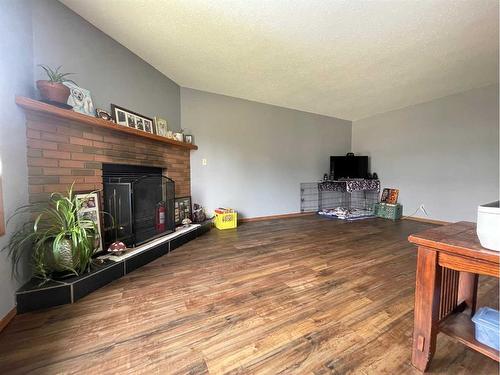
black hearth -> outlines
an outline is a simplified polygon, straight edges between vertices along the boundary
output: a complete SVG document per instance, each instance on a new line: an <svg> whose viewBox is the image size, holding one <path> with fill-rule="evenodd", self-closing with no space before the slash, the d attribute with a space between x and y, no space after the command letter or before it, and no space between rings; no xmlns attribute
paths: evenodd
<svg viewBox="0 0 500 375"><path fill-rule="evenodd" d="M175 189L174 181L164 176L162 168L127 165L111 164L103 164L104 206L104 211L110 214L114 220L105 214L104 227L104 243L106 247L114 241L122 241L130 248L144 243L150 240L175 231L174 211Z"/></svg>

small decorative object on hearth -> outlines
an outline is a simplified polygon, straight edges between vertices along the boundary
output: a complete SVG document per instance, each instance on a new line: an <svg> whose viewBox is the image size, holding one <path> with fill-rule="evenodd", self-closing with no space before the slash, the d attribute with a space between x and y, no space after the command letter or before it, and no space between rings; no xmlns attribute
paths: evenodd
<svg viewBox="0 0 500 375"><path fill-rule="evenodd" d="M46 65L39 65L46 73L49 79L47 80L38 80L36 84L41 96L42 101L59 106L63 108L72 109L66 104L70 93L70 89L64 85L64 82L73 82L66 77L74 73L60 73L59 71L62 66L53 69Z"/></svg>
<svg viewBox="0 0 500 375"><path fill-rule="evenodd" d="M45 280L53 278L59 278L68 276L68 274L79 275L89 271L96 248L95 241L98 231L95 222L84 217L79 217L83 202L74 195L72 184L66 195L58 193L52 193L48 202L36 203L21 207L12 216L21 215L35 218L26 223L13 233L7 246L1 250L7 250L12 260L12 270L15 274L19 261L28 254L31 256L34 276Z"/></svg>
<svg viewBox="0 0 500 375"><path fill-rule="evenodd" d="M176 225L180 225L185 218L191 219L192 215L192 211L191 198L190 196L175 198L174 209L174 220Z"/></svg>
<svg viewBox="0 0 500 375"><path fill-rule="evenodd" d="M182 220L182 223L184 227L189 227L189 225L193 222L188 218L186 218Z"/></svg>
<svg viewBox="0 0 500 375"><path fill-rule="evenodd" d="M139 114L124 108L118 106L114 104L111 104L111 111L115 121L119 125L128 126L128 127L147 132L153 134L153 119Z"/></svg>
<svg viewBox="0 0 500 375"><path fill-rule="evenodd" d="M196 223L201 223L207 220L206 215L206 214L203 207L202 206L198 204L194 204L193 209L193 215L192 213L193 221Z"/></svg>
<svg viewBox="0 0 500 375"><path fill-rule="evenodd" d="M157 135L165 137L167 136L168 127L167 122L165 119L158 117L154 117L154 121L156 133Z"/></svg>
<svg viewBox="0 0 500 375"><path fill-rule="evenodd" d="M95 117L96 113L93 104L89 90L80 87L73 82L65 81L67 82L62 83L70 89L70 94L66 103L73 108L73 111L77 112L94 117Z"/></svg>
<svg viewBox="0 0 500 375"><path fill-rule="evenodd" d="M113 123L113 119L111 115L108 111L101 109L97 108L99 109L96 109L96 117L100 118L107 121L112 121Z"/></svg>
<svg viewBox="0 0 500 375"><path fill-rule="evenodd" d="M193 142L193 136L191 135L185 135L184 138L185 142L189 144L192 144Z"/></svg>
<svg viewBox="0 0 500 375"><path fill-rule="evenodd" d="M114 255L120 255L127 251L127 248L125 244L124 243L120 241L116 241L109 245L108 252Z"/></svg>

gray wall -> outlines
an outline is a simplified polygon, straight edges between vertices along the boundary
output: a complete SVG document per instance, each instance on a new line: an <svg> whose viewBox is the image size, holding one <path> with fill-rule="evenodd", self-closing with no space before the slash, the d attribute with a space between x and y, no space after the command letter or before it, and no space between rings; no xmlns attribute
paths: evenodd
<svg viewBox="0 0 500 375"><path fill-rule="evenodd" d="M137 56L81 18L56 0L1 0L0 5L0 50L5 51L0 60L0 102L2 118L0 126L0 155L3 167L3 197L7 218L18 207L27 203L27 174L25 124L24 114L14 103L15 95L33 97L37 94L34 88L34 80L46 78L36 64L62 65L65 71L77 72L73 79L80 85L90 90L96 107L109 109L111 102L152 117L158 115L167 119L169 126L175 130L180 129L180 87ZM23 280L11 279L11 264L4 251L0 255L0 319L14 307L14 292ZM7 235L0 237L0 249L8 243L9 233L17 226L15 221L9 225ZM21 266L26 269L27 261Z"/></svg>
<svg viewBox="0 0 500 375"><path fill-rule="evenodd" d="M209 211L220 206L236 208L244 217L251 217L300 212L299 184L303 182L318 181L329 168L329 156L336 154L343 155L351 149L351 122L334 118L268 105L185 88L181 88L181 111L183 128L195 135L194 139L200 149L191 153L191 170L193 202L203 203ZM202 165L202 158L207 159L207 166Z"/></svg>
<svg viewBox="0 0 500 375"><path fill-rule="evenodd" d="M27 203L27 173L25 127L24 113L14 104L15 95L21 95L28 96L32 95L33 60L32 51L31 10L29 1L15 0L2 0L0 15L0 50L2 54L0 61L0 111L1 115L0 126L0 158L2 166L3 199L6 217L10 216L16 208ZM0 255L0 319L15 306L14 292L21 282L11 278L11 264L4 251ZM0 249L7 244L12 228L16 227L18 221L12 221L7 228L7 234L0 237Z"/></svg>
<svg viewBox="0 0 500 375"><path fill-rule="evenodd" d="M371 117L353 123L352 146L353 152L371 156L371 169L378 173L384 187L400 188L400 199L404 207L404 215L410 215L423 203L430 217L437 220L454 221L464 220L475 221L477 208L479 204L497 200L499 192L499 150L498 85L492 85ZM426 217L421 212L415 216Z"/></svg>
<svg viewBox="0 0 500 375"><path fill-rule="evenodd" d="M78 73L73 78L80 86L90 90L96 107L109 110L111 102L150 117L160 115L168 121L170 128L180 129L180 97L179 86L127 49L56 0L35 0L33 4L33 43L35 64L45 64L56 67L63 64L63 71ZM43 71L36 66L35 71L35 79L45 79Z"/></svg>

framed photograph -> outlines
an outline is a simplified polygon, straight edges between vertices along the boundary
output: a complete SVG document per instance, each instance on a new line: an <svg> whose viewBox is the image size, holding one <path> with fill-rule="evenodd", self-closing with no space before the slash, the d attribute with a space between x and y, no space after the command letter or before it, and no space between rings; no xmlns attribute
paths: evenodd
<svg viewBox="0 0 500 375"><path fill-rule="evenodd" d="M128 126L127 119L127 114L123 111L119 109L118 108L115 112L114 119L115 117L115 121L118 125L127 126Z"/></svg>
<svg viewBox="0 0 500 375"><path fill-rule="evenodd" d="M142 115L111 103L111 113L114 119L117 124L154 134L153 125L153 119Z"/></svg>
<svg viewBox="0 0 500 375"><path fill-rule="evenodd" d="M77 200L81 202L81 208L78 213L78 217L93 221L96 225L98 232L98 244L96 252L103 250L103 245L102 230L100 216L101 211L100 207L101 201L99 192L77 192L75 195Z"/></svg>
<svg viewBox="0 0 500 375"><path fill-rule="evenodd" d="M175 198L174 209L174 213L175 225L181 225L183 220L186 218L192 220L192 210L191 197L189 196L183 197Z"/></svg>
<svg viewBox="0 0 500 375"><path fill-rule="evenodd" d="M73 111L77 112L94 117L96 116L96 112L92 100L91 95L89 90L82 88L71 82L67 81L62 83L70 89L70 94L66 103L73 108Z"/></svg>
<svg viewBox="0 0 500 375"><path fill-rule="evenodd" d="M381 195L380 202L383 203L387 203L387 200L389 196L389 190L391 189L385 188L384 188Z"/></svg>
<svg viewBox="0 0 500 375"><path fill-rule="evenodd" d="M184 141L187 143L192 144L193 142L193 136L191 135L185 135L184 137Z"/></svg>
<svg viewBox="0 0 500 375"><path fill-rule="evenodd" d="M398 199L399 191L398 189L386 188L384 188L381 197L380 202L382 203L393 204L397 204Z"/></svg>
<svg viewBox="0 0 500 375"><path fill-rule="evenodd" d="M136 128L135 117L134 115L128 114L127 115L127 126L132 128Z"/></svg>
<svg viewBox="0 0 500 375"><path fill-rule="evenodd" d="M388 197L387 202L387 203L392 204L397 204L398 201L399 191L398 189L390 189L389 199Z"/></svg>
<svg viewBox="0 0 500 375"><path fill-rule="evenodd" d="M143 123L144 125L144 131L148 132L153 134L154 133L153 129L153 125L152 121L148 120L149 119L144 119Z"/></svg>
<svg viewBox="0 0 500 375"><path fill-rule="evenodd" d="M144 127L142 118L135 116L135 121L136 129L144 131Z"/></svg>
<svg viewBox="0 0 500 375"><path fill-rule="evenodd" d="M165 137L167 137L168 127L167 122L166 120L159 117L155 117L154 120L156 134Z"/></svg>

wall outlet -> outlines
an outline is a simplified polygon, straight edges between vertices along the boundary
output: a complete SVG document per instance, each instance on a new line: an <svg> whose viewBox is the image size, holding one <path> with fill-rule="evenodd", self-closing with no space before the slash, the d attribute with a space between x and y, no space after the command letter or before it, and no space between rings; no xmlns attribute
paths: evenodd
<svg viewBox="0 0 500 375"><path fill-rule="evenodd" d="M202 165L205 166L207 165L207 159L203 158L202 161Z"/></svg>

